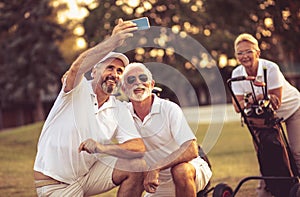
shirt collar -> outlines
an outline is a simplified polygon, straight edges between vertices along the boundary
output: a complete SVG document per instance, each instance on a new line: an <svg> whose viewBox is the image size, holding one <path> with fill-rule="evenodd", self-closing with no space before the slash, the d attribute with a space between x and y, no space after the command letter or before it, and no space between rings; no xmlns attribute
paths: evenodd
<svg viewBox="0 0 300 197"><path fill-rule="evenodd" d="M153 101L150 112L147 116L150 115L160 113L161 107L161 102L159 97L158 97L154 94L152 94L153 98ZM137 116L134 111L132 103L130 103L129 106L130 111L133 116L136 117L137 117Z"/></svg>
<svg viewBox="0 0 300 197"><path fill-rule="evenodd" d="M92 89L90 89L90 94L92 98L94 105L95 109L95 113L99 112L100 111L104 110L108 108L112 108L116 107L117 103L116 105L116 100L115 96L109 96L108 100L104 103L103 104L99 109L98 107L97 96L94 92L92 88L92 85L91 81L89 81L90 86L88 86Z"/></svg>
<svg viewBox="0 0 300 197"><path fill-rule="evenodd" d="M153 114L160 113L161 105L161 101L159 97L156 96L158 95L152 94L153 98L153 101L151 109L151 114Z"/></svg>
<svg viewBox="0 0 300 197"><path fill-rule="evenodd" d="M263 77L263 66L261 65L261 61L259 58L258 67L257 75L255 76L257 80L262 81ZM243 76L248 76L248 75L244 66L242 66L242 70Z"/></svg>
<svg viewBox="0 0 300 197"><path fill-rule="evenodd" d="M112 108L116 107L116 100L115 96L109 96L108 100L99 108L101 109Z"/></svg>

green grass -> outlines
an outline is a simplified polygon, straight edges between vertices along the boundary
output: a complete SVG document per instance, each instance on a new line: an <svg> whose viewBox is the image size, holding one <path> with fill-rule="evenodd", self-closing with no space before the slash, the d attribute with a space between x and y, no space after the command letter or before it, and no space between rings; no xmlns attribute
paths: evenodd
<svg viewBox="0 0 300 197"><path fill-rule="evenodd" d="M38 123L32 125L21 127L15 129L7 130L0 132L0 196L35 196L35 189L33 183L33 164L35 156L37 140L43 123Z"/></svg>
<svg viewBox="0 0 300 197"><path fill-rule="evenodd" d="M30 125L2 131L0 133L0 196L20 196L24 197L29 196L36 196L33 181L33 164L36 152L36 146L43 122ZM239 122L225 123L221 133L216 143L208 154L213 170L213 177L211 182L211 186L214 186L219 183L228 183L232 188L236 187L240 180L248 176L253 176L258 175L258 166L250 135L246 127L241 127ZM248 197L255 196L255 188L257 184L257 181L251 181L244 184L237 196L246 196ZM194 128L197 128L197 133L198 141L201 142L206 131L209 125L190 125ZM116 189L104 194L98 196L109 197L115 196L116 190Z"/></svg>

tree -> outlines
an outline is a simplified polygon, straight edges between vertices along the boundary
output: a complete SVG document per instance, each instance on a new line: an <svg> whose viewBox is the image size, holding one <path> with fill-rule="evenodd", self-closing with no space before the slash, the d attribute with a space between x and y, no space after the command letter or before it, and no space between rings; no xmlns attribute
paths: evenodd
<svg viewBox="0 0 300 197"><path fill-rule="evenodd" d="M128 20L144 16L148 16L152 27L161 27L158 31L152 29L150 34L140 32L136 33L134 38L129 40L125 48L130 49L125 51L132 61L152 62L163 63L171 66L182 74L191 84L199 97L196 102L190 102L191 98L186 96L190 94L190 90L185 87L185 80L179 81L176 75L166 73L163 77L174 83L173 91L179 94L178 97L182 99L185 98L183 105L197 105L199 100L201 104L207 104L212 102L216 98L211 98L207 89L209 88L211 80L205 81L199 73L199 68L204 73L206 77L210 75L205 68L201 68L200 63L203 58L201 57L203 53L207 53L204 48L207 43L207 36L200 32L206 29L207 15L201 5L194 1L190 3L186 3L174 0L167 0L165 1L157 1L153 2L147 1L136 1L136 4L125 3L121 1L114 2L110 1L99 1L99 5L96 9L90 10L90 14L85 20L84 25L86 32L86 38L91 46L105 38L110 33L118 18L122 18ZM187 43L200 42L204 47L200 46L196 49ZM211 58L207 58L207 64L216 66ZM134 48L142 44L143 49ZM195 6L192 12L191 6ZM153 76L156 76L163 73L159 73ZM193 60L193 63L187 63ZM174 49L174 53L170 52ZM188 37L187 33L191 34Z"/></svg>
<svg viewBox="0 0 300 197"><path fill-rule="evenodd" d="M213 32L215 40L219 43L219 47L212 45L212 49L217 49L231 57L234 55L233 48L233 44L234 40L240 33L247 32L255 36L258 40L264 57L279 63L284 71L293 70L300 64L300 50L298 49L300 32L300 20L299 16L300 12L300 2L295 0L280 0L276 1L270 0L242 1L230 0L205 0L205 6L210 16L210 20L216 24L216 31Z"/></svg>
<svg viewBox="0 0 300 197"><path fill-rule="evenodd" d="M35 110L36 120L44 120L44 116L41 97L44 95L49 95L57 85L63 72L66 68L66 64L60 53L57 45L64 37L65 30L54 22L53 11L49 4L49 0L42 0L38 1L32 0L2 0L0 4L0 57L1 73L0 84L1 88L0 92L1 104L1 108L16 105L32 105Z"/></svg>

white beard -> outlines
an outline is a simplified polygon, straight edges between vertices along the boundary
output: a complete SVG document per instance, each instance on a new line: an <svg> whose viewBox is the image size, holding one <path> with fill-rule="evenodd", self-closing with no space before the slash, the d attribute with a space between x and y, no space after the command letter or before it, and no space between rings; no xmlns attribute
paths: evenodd
<svg viewBox="0 0 300 197"><path fill-rule="evenodd" d="M151 95L151 93L150 89L144 86L144 85L138 84L140 85L136 85L131 88L126 90L125 92L127 96L128 96L130 100L138 101L142 101L144 100ZM140 94L135 94L134 91L137 88L143 88L144 90L144 91L142 94L138 93Z"/></svg>

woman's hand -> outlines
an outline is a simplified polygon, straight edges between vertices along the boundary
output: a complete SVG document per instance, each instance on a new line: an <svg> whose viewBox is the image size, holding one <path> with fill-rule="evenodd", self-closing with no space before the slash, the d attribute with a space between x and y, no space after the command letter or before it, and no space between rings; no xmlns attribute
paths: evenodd
<svg viewBox="0 0 300 197"><path fill-rule="evenodd" d="M276 110L278 109L280 105L280 101L278 97L277 96L273 94L269 94L268 97L269 95L270 102L272 106L273 109Z"/></svg>

